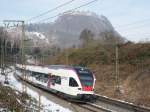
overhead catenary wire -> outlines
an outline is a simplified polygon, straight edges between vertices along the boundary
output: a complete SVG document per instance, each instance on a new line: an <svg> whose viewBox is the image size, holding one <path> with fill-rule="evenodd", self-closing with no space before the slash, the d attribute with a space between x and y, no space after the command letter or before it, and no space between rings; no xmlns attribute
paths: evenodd
<svg viewBox="0 0 150 112"><path fill-rule="evenodd" d="M76 0L72 0L68 1L54 8L40 14L36 16L30 18L25 21L30 21L34 19L36 19L45 15L56 10L69 4L75 1Z"/></svg>
<svg viewBox="0 0 150 112"><path fill-rule="evenodd" d="M118 30L120 29L116 30L123 33L121 34L125 36L123 37L134 36L149 36L150 34L150 33L146 32L148 31L145 32L145 30L141 30L141 27L135 27L137 28L134 27L132 28L127 29L123 30ZM127 33L127 31L128 31L131 30L130 32L134 32L132 33Z"/></svg>
<svg viewBox="0 0 150 112"><path fill-rule="evenodd" d="M64 12L62 13L60 13L54 16L41 20L40 22L47 21L50 19L60 16L63 14L68 13L74 13L72 11L87 5L91 3L92 2L98 1L99 0L94 0L90 2L80 6L72 9ZM58 6L52 9L38 15L34 17L30 18L31 19L37 19L37 18L42 16L46 14L52 12L50 11L54 11L62 7L64 6L62 5L66 5L73 2L74 1L76 0L71 0ZM145 22L143 23L148 22L150 21L150 18L146 18L148 19L140 20L135 22L122 25L116 27L116 28L120 28L118 30L121 28L127 27L130 26L132 27L132 25L137 25L139 23L143 24L141 23ZM134 27L135 29L137 28L135 27Z"/></svg>
<svg viewBox="0 0 150 112"><path fill-rule="evenodd" d="M145 19L134 22L122 25L119 25L114 28L123 28L128 27L139 24L139 23L142 24L146 22L150 22L150 18L146 18L148 19Z"/></svg>
<svg viewBox="0 0 150 112"><path fill-rule="evenodd" d="M131 36L137 36L135 35L140 36L138 35L142 36L141 35L149 36L149 33L145 32L147 33L141 32L142 30L139 29L143 29L145 27L150 27L148 25L150 22L150 18L148 18L146 19L141 20L126 24L117 26L116 25L115 29L120 32L124 32L125 30L125 32L131 30L133 32L135 32L135 29L136 31L138 33L133 33L129 34L131 33L124 34L124 37ZM141 30L139 31L137 31L137 30ZM139 33L140 32L142 33Z"/></svg>
<svg viewBox="0 0 150 112"><path fill-rule="evenodd" d="M60 16L64 14L70 13L74 13L71 11L73 11L79 8L83 7L99 0L94 0L92 1L91 1L78 7L71 9L62 13L60 13L54 16L49 17L45 19L40 20L39 22L47 21L53 18ZM73 2L74 1L76 0L72 0L70 1L69 1L54 8L45 12L40 14L37 16L30 18L31 19L35 19L44 15L51 12L52 11L54 11L68 4ZM136 24L145 22L150 21L150 18L146 18L148 19L141 20L131 23L130 23L123 25L122 25L115 27L120 29L121 27L121 29L124 28L128 27L132 27L132 25L136 25Z"/></svg>
<svg viewBox="0 0 150 112"><path fill-rule="evenodd" d="M98 1L99 0L95 0L91 1L78 7L71 9L67 11L65 11L62 13L60 13L56 15L49 17L45 19L43 19L37 22L39 22L40 23L45 21L45 22L56 17L60 16L64 14L69 14L73 13L73 11L80 8L88 5L94 2ZM142 24L140 23L144 24L142 23L145 22L143 23L148 22L150 21L150 18L148 18L143 20L142 20L131 23L130 23L123 25L118 26L115 28L120 28L132 27L132 25L137 25L138 23ZM135 29L135 26L134 27ZM130 28L130 29L131 29L132 28Z"/></svg>
<svg viewBox="0 0 150 112"><path fill-rule="evenodd" d="M141 34L145 35L149 35L150 33L147 31L141 29L144 29L146 27L142 27L138 26L139 27L134 27L123 30L116 29L118 30L116 31L122 32L122 34L127 35L143 35ZM129 29L131 33L127 33L129 32ZM148 25L147 27L149 27Z"/></svg>
<svg viewBox="0 0 150 112"><path fill-rule="evenodd" d="M138 24L134 24L130 26L120 27L121 28L117 27L119 28L115 28L120 31L124 31L133 30L141 29L145 27L149 27L150 21L148 23L144 23L140 24L142 23Z"/></svg>
<svg viewBox="0 0 150 112"><path fill-rule="evenodd" d="M47 18L43 19L39 21L36 21L40 23L41 22L47 21L56 17L60 16L64 14L73 13L73 11L79 9L79 8L87 6L93 3L99 1L97 0L93 0L89 2L88 2L77 7L71 9L58 14Z"/></svg>

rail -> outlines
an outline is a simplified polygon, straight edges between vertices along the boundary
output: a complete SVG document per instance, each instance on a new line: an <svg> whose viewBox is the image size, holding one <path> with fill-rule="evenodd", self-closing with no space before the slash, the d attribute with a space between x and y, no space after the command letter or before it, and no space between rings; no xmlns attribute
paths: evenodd
<svg viewBox="0 0 150 112"><path fill-rule="evenodd" d="M150 112L150 108L142 106L135 105L135 104L123 101L119 100L118 100L104 96L96 94L97 98L97 101L100 102L101 102L111 105L110 107L112 111L112 106L115 106L117 108L118 107L124 109L124 111L139 112ZM116 111L119 112L124 112L122 111ZM106 107L109 108L109 106ZM114 107L113 108L114 110Z"/></svg>

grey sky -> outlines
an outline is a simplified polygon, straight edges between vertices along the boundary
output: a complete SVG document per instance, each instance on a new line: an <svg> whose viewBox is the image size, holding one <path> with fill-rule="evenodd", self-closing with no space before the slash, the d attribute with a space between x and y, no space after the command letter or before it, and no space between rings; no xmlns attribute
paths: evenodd
<svg viewBox="0 0 150 112"><path fill-rule="evenodd" d="M99 15L103 15L107 17L115 28L121 35L126 37L128 39L133 41L137 41L142 40L146 38L150 38L150 0L98 0L100 1L94 3L89 6L78 9L81 11L91 11L96 13ZM71 0L1 0L0 9L0 19L1 23L3 19L28 19L39 14L55 7L65 2L69 1ZM41 19L49 17L50 17L62 12L76 7L92 0L76 0L70 4L55 11L51 13L50 13L42 18ZM34 21L36 21L41 20L39 19L38 19ZM49 22L50 22L54 20L50 20ZM130 23L134 23L130 25L129 26Z"/></svg>

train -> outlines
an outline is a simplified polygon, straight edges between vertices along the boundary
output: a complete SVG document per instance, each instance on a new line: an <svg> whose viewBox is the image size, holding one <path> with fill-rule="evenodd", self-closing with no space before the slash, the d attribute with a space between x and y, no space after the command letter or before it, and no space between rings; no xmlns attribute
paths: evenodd
<svg viewBox="0 0 150 112"><path fill-rule="evenodd" d="M43 66L27 65L16 64L16 70L15 74L22 79L37 86L41 86L40 87L56 94L58 94L64 97L64 98L81 101L91 101L95 100L94 89L96 79L94 74L88 69L84 67L78 66L57 65L47 65Z"/></svg>

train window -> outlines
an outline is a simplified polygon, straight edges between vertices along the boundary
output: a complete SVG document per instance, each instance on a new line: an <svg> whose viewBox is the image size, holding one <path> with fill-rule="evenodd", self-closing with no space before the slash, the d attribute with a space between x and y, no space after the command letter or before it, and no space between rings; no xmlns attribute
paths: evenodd
<svg viewBox="0 0 150 112"><path fill-rule="evenodd" d="M55 76L55 83L57 84L61 84L61 77L59 76Z"/></svg>
<svg viewBox="0 0 150 112"><path fill-rule="evenodd" d="M82 84L82 85L87 86L92 86L93 84L93 76L91 72L87 69L76 69L77 73Z"/></svg>
<svg viewBox="0 0 150 112"><path fill-rule="evenodd" d="M60 76L56 76L52 75L51 78L52 85L59 84L61 84L61 77Z"/></svg>
<svg viewBox="0 0 150 112"><path fill-rule="evenodd" d="M78 87L78 84L74 78L69 78L69 86L74 87Z"/></svg>
<svg viewBox="0 0 150 112"><path fill-rule="evenodd" d="M22 72L22 69L21 68L17 68L18 71L21 72Z"/></svg>
<svg viewBox="0 0 150 112"><path fill-rule="evenodd" d="M52 85L55 85L55 76L53 74L51 77L51 81Z"/></svg>
<svg viewBox="0 0 150 112"><path fill-rule="evenodd" d="M48 80L48 75L46 74L44 74L43 81L46 83Z"/></svg>
<svg viewBox="0 0 150 112"><path fill-rule="evenodd" d="M37 73L32 71L32 75L30 75L36 77Z"/></svg>
<svg viewBox="0 0 150 112"><path fill-rule="evenodd" d="M48 77L47 74L39 73L36 74L36 79L42 82L46 83L48 81Z"/></svg>

